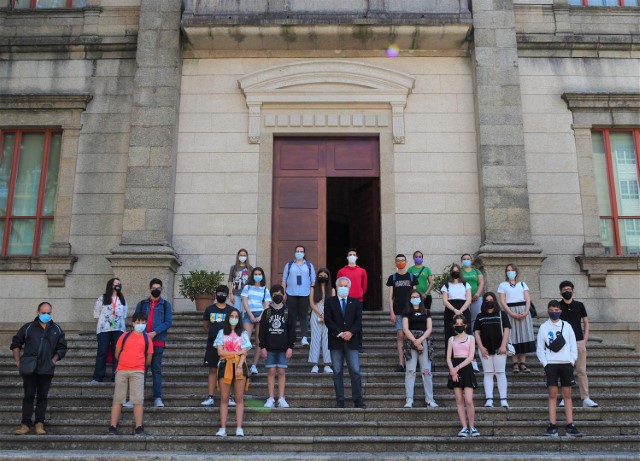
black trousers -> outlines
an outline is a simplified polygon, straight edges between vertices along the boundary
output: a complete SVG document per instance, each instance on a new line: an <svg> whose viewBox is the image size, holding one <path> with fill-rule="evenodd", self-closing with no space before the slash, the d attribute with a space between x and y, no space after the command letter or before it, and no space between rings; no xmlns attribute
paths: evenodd
<svg viewBox="0 0 640 461"><path fill-rule="evenodd" d="M304 337L308 336L309 320L309 309L310 305L309 296L294 296L288 295L286 303L289 313L294 315L295 319L299 321L301 336Z"/></svg>
<svg viewBox="0 0 640 461"><path fill-rule="evenodd" d="M37 400L35 406L35 423L44 423L46 410L48 401L48 395L53 375L43 375L34 374L30 375L23 375L23 383L24 395L22 405L22 423L32 427L32 418L34 407L34 401L37 395Z"/></svg>

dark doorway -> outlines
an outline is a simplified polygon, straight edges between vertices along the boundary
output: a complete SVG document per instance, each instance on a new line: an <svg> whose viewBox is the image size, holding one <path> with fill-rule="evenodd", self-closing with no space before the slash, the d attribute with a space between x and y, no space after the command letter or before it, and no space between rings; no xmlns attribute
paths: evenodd
<svg viewBox="0 0 640 461"><path fill-rule="evenodd" d="M326 257L327 265L334 279L339 269L345 265L348 248L355 248L358 253L358 265L362 267L367 271L368 279L368 288L364 298L365 310L382 310L381 270L380 185L380 181L378 177L328 177L326 186L327 194Z"/></svg>

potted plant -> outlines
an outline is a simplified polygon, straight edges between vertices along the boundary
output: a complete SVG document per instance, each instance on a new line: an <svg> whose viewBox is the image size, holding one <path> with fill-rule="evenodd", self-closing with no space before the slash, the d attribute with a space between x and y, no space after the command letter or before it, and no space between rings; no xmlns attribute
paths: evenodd
<svg viewBox="0 0 640 461"><path fill-rule="evenodd" d="M212 304L215 296L215 289L224 281L224 273L219 271L195 270L197 271L190 271L188 275L182 275L179 286L180 295L195 302L197 311L204 311L206 307Z"/></svg>

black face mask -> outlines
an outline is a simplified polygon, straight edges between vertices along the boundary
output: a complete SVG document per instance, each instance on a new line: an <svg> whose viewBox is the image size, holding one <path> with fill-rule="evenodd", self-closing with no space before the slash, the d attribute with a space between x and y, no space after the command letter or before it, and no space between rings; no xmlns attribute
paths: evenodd
<svg viewBox="0 0 640 461"><path fill-rule="evenodd" d="M117 293L120 293L122 289L122 286L120 285L114 285L113 288Z"/></svg>
<svg viewBox="0 0 640 461"><path fill-rule="evenodd" d="M325 283L328 282L328 278L326 277L318 277L318 281L321 283Z"/></svg>
<svg viewBox="0 0 640 461"><path fill-rule="evenodd" d="M460 272L458 271L453 271L452 273L451 271L451 276L453 279L457 279L460 278Z"/></svg>
<svg viewBox="0 0 640 461"><path fill-rule="evenodd" d="M572 298L573 294L572 292L564 292L560 295L566 300L570 300Z"/></svg>
<svg viewBox="0 0 640 461"><path fill-rule="evenodd" d="M454 329L456 333L460 334L464 332L466 328L462 325L458 325L460 326L455 326Z"/></svg>
<svg viewBox="0 0 640 461"><path fill-rule="evenodd" d="M272 297L272 298L275 304L281 304L284 298L283 295L277 294Z"/></svg>
<svg viewBox="0 0 640 461"><path fill-rule="evenodd" d="M227 299L228 296L226 295L216 295L216 301L219 303L225 303Z"/></svg>
<svg viewBox="0 0 640 461"><path fill-rule="evenodd" d="M487 301L489 302L485 302L484 307L485 305L486 310L491 310L495 307L495 303L492 301Z"/></svg>
<svg viewBox="0 0 640 461"><path fill-rule="evenodd" d="M157 298L160 297L161 293L161 289L154 289L150 291L153 298Z"/></svg>

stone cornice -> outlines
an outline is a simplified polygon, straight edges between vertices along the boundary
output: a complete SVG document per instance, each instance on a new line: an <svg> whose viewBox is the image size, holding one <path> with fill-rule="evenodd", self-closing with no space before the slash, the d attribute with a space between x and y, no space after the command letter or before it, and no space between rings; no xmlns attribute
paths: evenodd
<svg viewBox="0 0 640 461"><path fill-rule="evenodd" d="M87 105L92 98L92 95L87 93L38 93L22 94L0 93L0 108L3 110L85 110Z"/></svg>
<svg viewBox="0 0 640 461"><path fill-rule="evenodd" d="M49 287L64 287L66 275L72 271L74 265L78 258L72 255L61 256L40 255L42 256L14 256L0 257L0 272L7 271L27 271L46 272Z"/></svg>
<svg viewBox="0 0 640 461"><path fill-rule="evenodd" d="M602 287L606 286L606 279L608 272L615 271L636 272L640 272L640 256L636 255L628 255L614 256L605 255L601 256L578 256L574 259L579 263L581 270L587 273L589 281L589 286L596 287Z"/></svg>
<svg viewBox="0 0 640 461"><path fill-rule="evenodd" d="M640 111L640 92L638 93L564 93L561 98L566 102L569 109L573 111L579 110L598 111L625 110L623 111Z"/></svg>

